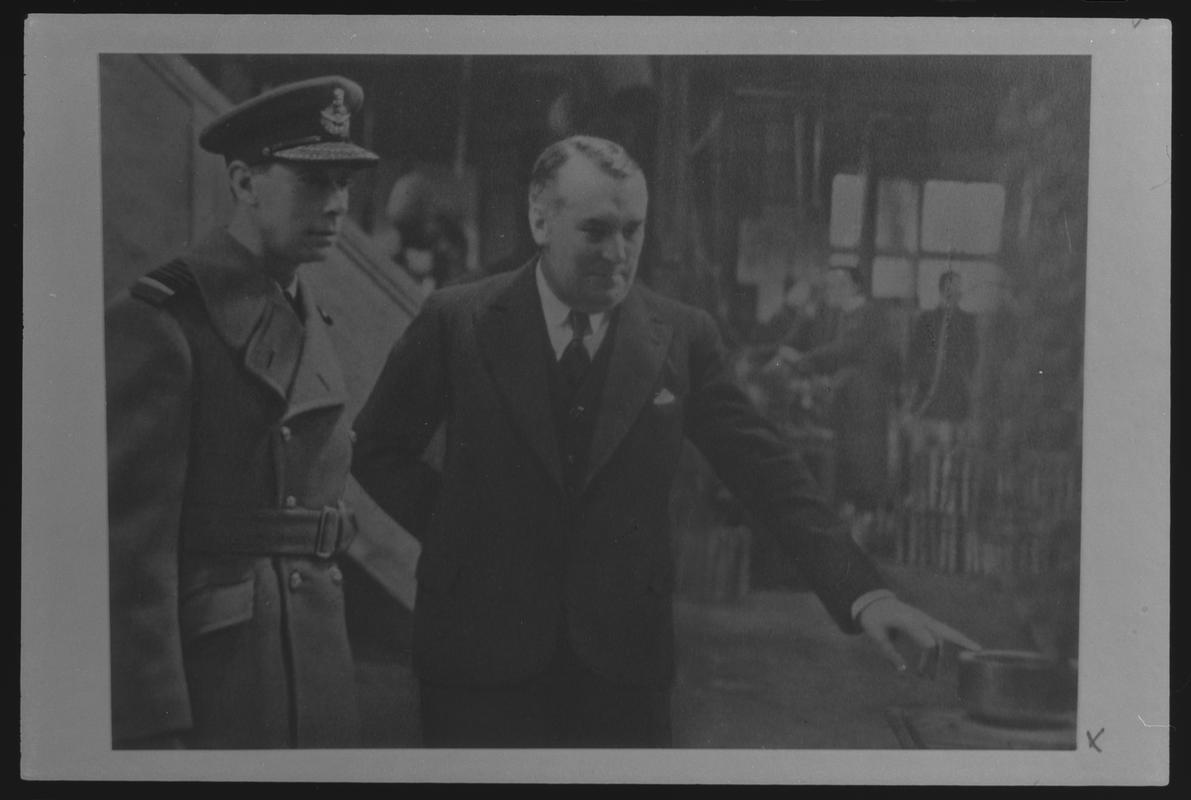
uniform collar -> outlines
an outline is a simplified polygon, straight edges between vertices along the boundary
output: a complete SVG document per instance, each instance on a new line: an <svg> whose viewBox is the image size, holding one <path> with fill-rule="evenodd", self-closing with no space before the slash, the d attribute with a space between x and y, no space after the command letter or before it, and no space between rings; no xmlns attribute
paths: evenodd
<svg viewBox="0 0 1191 800"><path fill-rule="evenodd" d="M289 306L278 284L265 273L261 260L224 229L219 229L197 244L185 259L195 277L214 327L223 339L234 349L238 350L244 347L264 317Z"/></svg>
<svg viewBox="0 0 1191 800"><path fill-rule="evenodd" d="M315 408L344 404L346 397L345 385L321 313L315 306L302 278L295 276L293 286L303 305L306 324L302 323L285 297L283 289L264 271L262 261L225 230L220 229L204 239L184 258L196 280L213 328L229 347L240 354L245 368L272 389L288 406L287 417Z"/></svg>

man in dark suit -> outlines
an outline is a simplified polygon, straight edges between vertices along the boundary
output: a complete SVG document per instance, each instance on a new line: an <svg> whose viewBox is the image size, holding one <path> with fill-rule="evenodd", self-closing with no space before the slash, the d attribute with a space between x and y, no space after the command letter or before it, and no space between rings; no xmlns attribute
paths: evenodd
<svg viewBox="0 0 1191 800"><path fill-rule="evenodd" d="M920 315L914 325L909 351L909 358L914 387L911 406L915 413L925 420L948 425L956 425L966 420L970 412L970 390L977 357L977 337L974 316L958 307L962 296L960 275L951 269L941 274L938 283L940 300L937 307Z"/></svg>
<svg viewBox="0 0 1191 800"><path fill-rule="evenodd" d="M893 598L875 569L843 531L799 459L731 381L713 318L634 284L646 217L647 193L643 173L621 147L605 140L573 136L544 150L531 175L529 221L541 254L520 270L434 293L396 345L354 427L359 437L352 471L377 502L422 541L414 624L414 666L420 680L424 742L429 746L642 747L671 745L669 694L674 672L668 499L685 436L694 442L756 518L785 541L833 617L844 630L870 632L892 660L901 660L888 635L898 629L930 649L946 638L973 647L965 637ZM419 458L442 422L446 427L442 470L432 470Z"/></svg>
<svg viewBox="0 0 1191 800"><path fill-rule="evenodd" d="M235 205L231 222L117 296L106 312L112 716L112 738L117 748L251 748L352 746L359 744L354 670L345 625L342 574L335 561L352 539L354 522L342 499L352 455L344 383L327 331L330 320L296 271L299 264L324 260L336 241L347 210L350 174L379 158L349 140L350 117L363 102L358 84L330 76L283 86L236 107L212 122L199 137L200 146L224 157Z"/></svg>

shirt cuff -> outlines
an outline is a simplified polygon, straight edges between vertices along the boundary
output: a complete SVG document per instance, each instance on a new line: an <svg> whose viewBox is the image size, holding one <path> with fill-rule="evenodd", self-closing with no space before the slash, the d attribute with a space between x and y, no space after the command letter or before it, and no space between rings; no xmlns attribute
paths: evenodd
<svg viewBox="0 0 1191 800"><path fill-rule="evenodd" d="M851 607L853 621L858 621L860 615L863 610L874 603L881 600L889 598L896 598L896 596L890 589L879 589L865 593L855 600Z"/></svg>

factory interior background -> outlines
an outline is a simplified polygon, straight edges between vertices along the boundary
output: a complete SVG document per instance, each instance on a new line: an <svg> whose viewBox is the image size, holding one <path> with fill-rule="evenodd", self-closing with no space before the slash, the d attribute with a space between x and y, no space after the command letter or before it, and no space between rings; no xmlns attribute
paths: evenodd
<svg viewBox="0 0 1191 800"><path fill-rule="evenodd" d="M1090 59L1078 56L370 56L208 55L100 55L100 95L105 291L109 296L217 224L229 207L220 160L196 147L197 130L223 109L275 84L334 72L362 85L367 102L352 131L382 162L352 185L349 231L328 263L303 268L337 322L334 332L351 394L348 414L358 411L389 349L429 292L448 283L517 268L533 256L524 200L530 166L545 144L576 132L605 136L623 144L643 167L650 187L649 221L638 281L706 310L717 320L740 382L768 416L796 442L863 547L879 562L900 594L989 647L1032 650L1064 661L1078 656L1080 505ZM674 491L673 508L679 650L675 735L679 746L728 748L1071 747L1074 731L990 731L958 723L953 672L925 682L892 675L877 653L835 631L785 554L749 521L692 448ZM407 664L417 544L357 490L351 499L363 521L348 574L348 613L374 747L417 747L416 689ZM861 413L870 423L864 496L854 494L848 419L839 417L840 371L801 372L773 365L782 347L806 353L830 339L836 316L826 278L839 265L853 269L882 326L859 363ZM961 410L923 416L921 388L941 368L916 334L921 320L943 307L938 278L947 271L960 276L958 308L972 321Z"/></svg>

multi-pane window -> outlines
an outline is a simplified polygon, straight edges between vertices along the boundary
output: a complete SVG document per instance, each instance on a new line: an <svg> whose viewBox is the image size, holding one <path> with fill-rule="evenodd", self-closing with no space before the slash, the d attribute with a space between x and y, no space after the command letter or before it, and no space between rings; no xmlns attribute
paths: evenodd
<svg viewBox="0 0 1191 800"><path fill-rule="evenodd" d="M961 307L974 312L991 310L1002 295L1003 273L998 263L1005 199L1004 188L998 183L936 180L917 181L890 178L877 181L877 190L871 287L873 297L915 299L919 308L933 308L938 302L938 276L948 268L960 274L963 293ZM864 210L864 177L840 173L833 180L829 237L832 266L858 266Z"/></svg>

